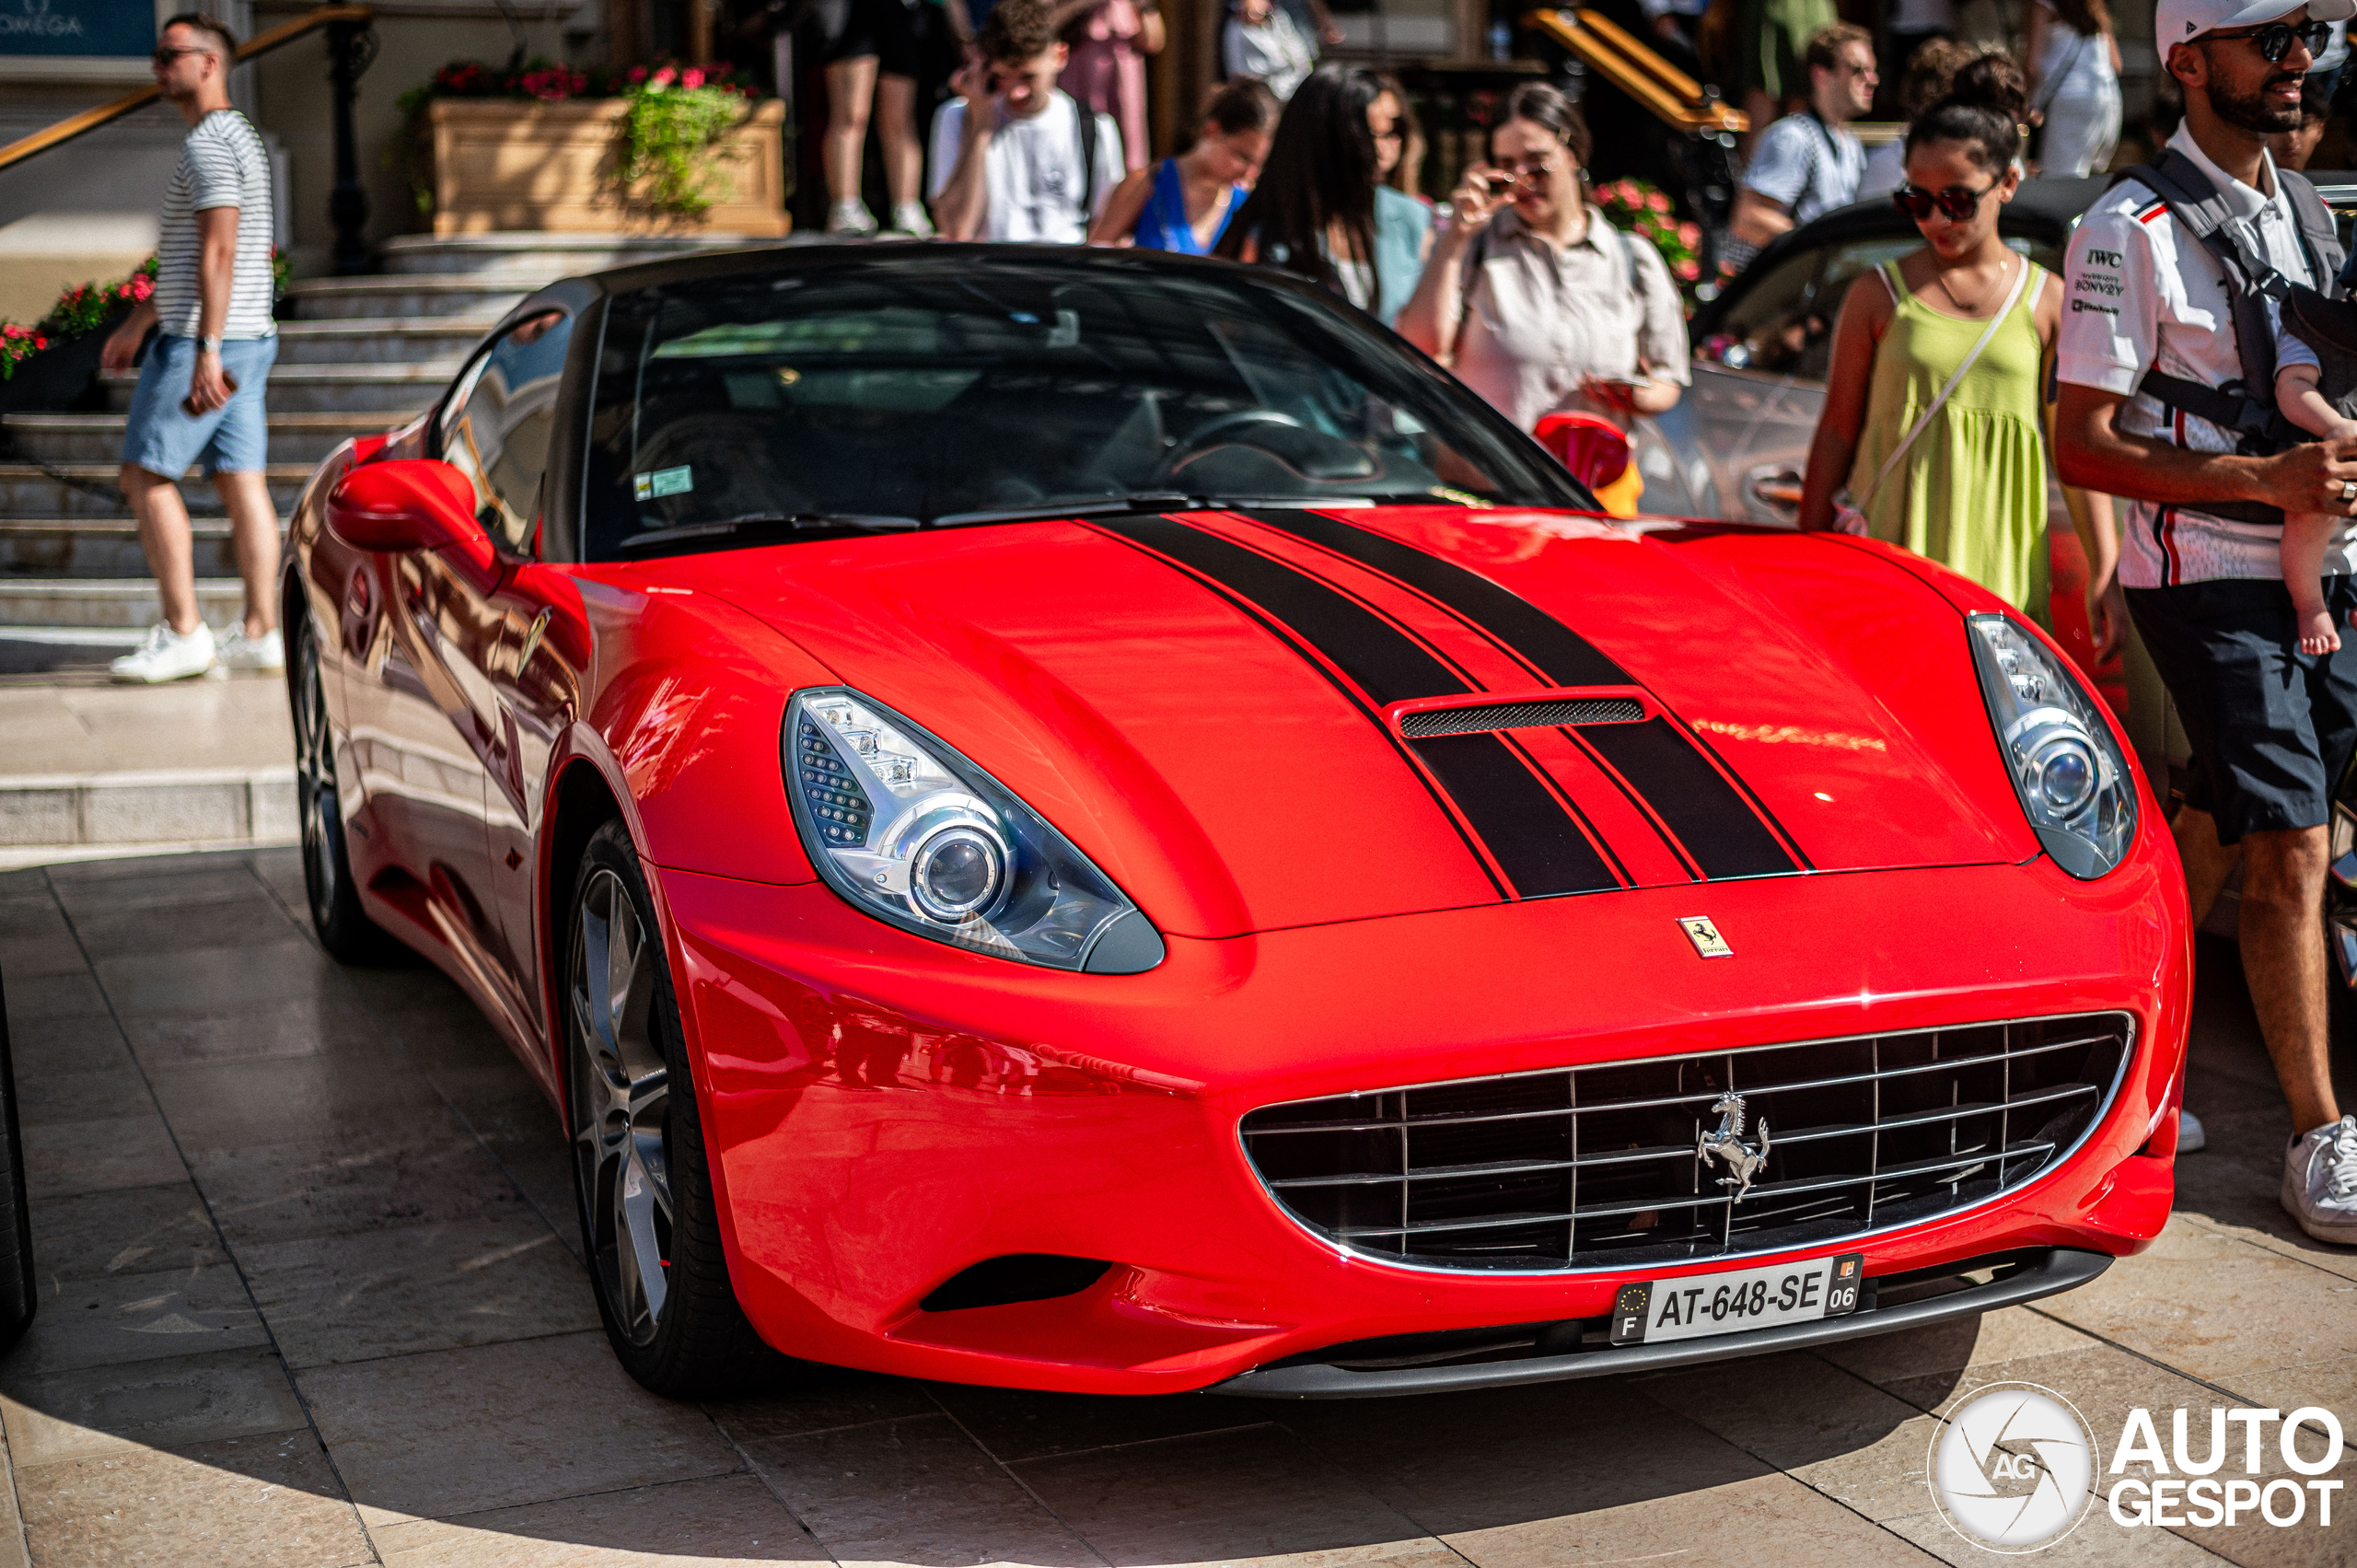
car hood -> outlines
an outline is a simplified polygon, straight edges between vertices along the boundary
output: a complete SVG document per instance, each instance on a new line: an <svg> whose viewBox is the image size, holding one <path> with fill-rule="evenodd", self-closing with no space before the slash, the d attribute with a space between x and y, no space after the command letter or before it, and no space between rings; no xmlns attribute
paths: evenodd
<svg viewBox="0 0 2357 1568"><path fill-rule="evenodd" d="M2025 860L2038 853L1998 761L1956 609L1917 578L1870 554L1816 539L1682 532L1666 543L1576 515L1421 507L1143 516L983 526L674 558L634 569L729 601L797 643L843 681L931 729L1020 796L1083 848L1167 932L1210 936L1527 899L1723 880ZM1450 715L1510 701L1571 705Z"/></svg>

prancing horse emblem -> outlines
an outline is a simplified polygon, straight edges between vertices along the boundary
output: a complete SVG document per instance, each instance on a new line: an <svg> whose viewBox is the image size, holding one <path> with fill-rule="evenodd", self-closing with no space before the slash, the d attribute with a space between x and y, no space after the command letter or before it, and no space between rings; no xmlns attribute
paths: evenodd
<svg viewBox="0 0 2357 1568"><path fill-rule="evenodd" d="M1764 1167L1771 1145L1769 1127L1764 1118L1759 1122L1757 1149L1747 1144L1743 1139L1746 1102L1741 1095L1731 1092L1721 1097L1711 1109L1722 1118L1717 1130L1698 1135L1697 1160L1706 1167L1712 1158L1723 1159L1731 1174L1718 1179L1719 1186L1735 1189L1731 1200L1740 1202Z"/></svg>

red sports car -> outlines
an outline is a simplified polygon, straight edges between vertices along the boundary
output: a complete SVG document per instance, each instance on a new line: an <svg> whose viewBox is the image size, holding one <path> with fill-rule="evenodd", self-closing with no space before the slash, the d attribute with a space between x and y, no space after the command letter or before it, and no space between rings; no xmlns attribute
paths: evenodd
<svg viewBox="0 0 2357 1568"><path fill-rule="evenodd" d="M330 951L358 959L391 936L425 952L476 999L545 1086L571 1139L593 1285L617 1354L647 1388L679 1395L736 1387L792 1357L926 1377L1083 1391L1343 1396L1588 1376L1866 1335L2068 1289L2153 1238L2168 1213L2191 971L2181 872L2115 724L2045 636L1974 587L1894 549L1723 525L1612 524L1560 463L1373 321L1282 275L1143 251L934 246L786 249L681 260L555 285L513 312L427 417L331 458L300 503L285 592L311 911Z"/></svg>

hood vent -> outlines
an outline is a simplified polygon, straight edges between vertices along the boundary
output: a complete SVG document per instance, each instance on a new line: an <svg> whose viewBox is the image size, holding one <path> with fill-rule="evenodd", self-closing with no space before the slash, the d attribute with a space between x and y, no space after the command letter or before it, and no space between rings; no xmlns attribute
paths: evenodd
<svg viewBox="0 0 2357 1568"><path fill-rule="evenodd" d="M1411 739L1523 728L1638 722L1645 717L1644 703L1630 697L1583 697L1577 698L1498 703L1477 705L1411 711L1399 715L1399 734Z"/></svg>

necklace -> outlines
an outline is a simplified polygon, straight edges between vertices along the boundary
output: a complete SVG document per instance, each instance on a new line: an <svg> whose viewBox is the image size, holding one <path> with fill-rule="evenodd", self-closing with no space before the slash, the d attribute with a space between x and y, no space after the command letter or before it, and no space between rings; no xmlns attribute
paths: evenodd
<svg viewBox="0 0 2357 1568"><path fill-rule="evenodd" d="M1986 293L1976 302L1968 304L1957 297L1948 284L1944 271L1935 265L1934 278L1951 303L1959 311L1968 316L1977 316L1979 309L1990 302L2011 272L2010 266L2003 267Z"/></svg>

